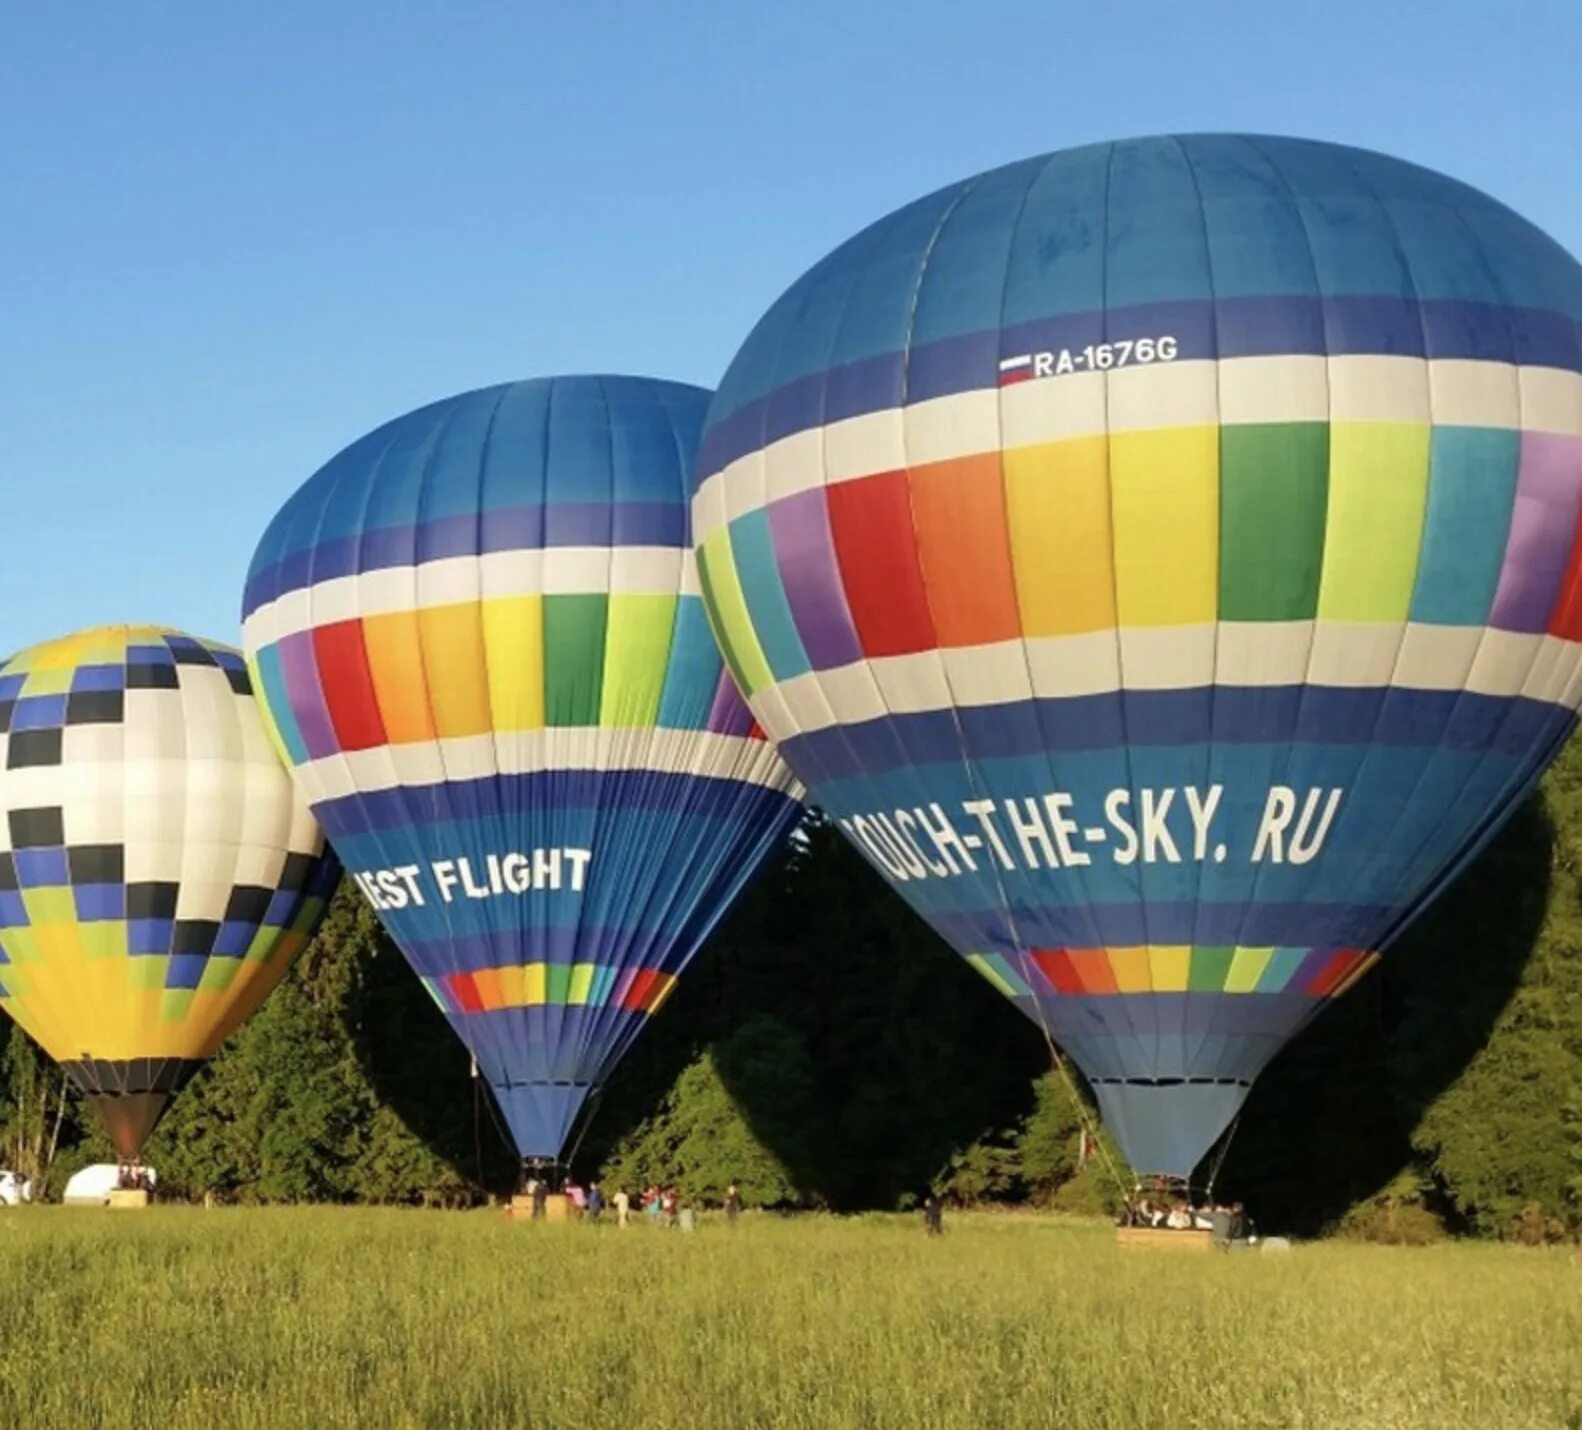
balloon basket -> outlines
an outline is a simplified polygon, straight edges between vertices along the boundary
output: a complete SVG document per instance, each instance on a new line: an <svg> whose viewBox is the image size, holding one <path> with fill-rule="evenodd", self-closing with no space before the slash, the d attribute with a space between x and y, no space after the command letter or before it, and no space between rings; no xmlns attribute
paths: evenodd
<svg viewBox="0 0 1582 1430"><path fill-rule="evenodd" d="M564 1223L570 1220L570 1199L562 1194L550 1194L544 1200L543 1221ZM532 1221L534 1198L525 1194L513 1195L506 1211L508 1218L514 1221Z"/></svg>
<svg viewBox="0 0 1582 1430"><path fill-rule="evenodd" d="M1213 1234L1207 1230L1181 1230L1151 1227L1119 1227L1116 1232L1117 1245L1123 1250L1206 1253L1213 1249Z"/></svg>
<svg viewBox="0 0 1582 1430"><path fill-rule="evenodd" d="M140 1188L132 1189L119 1188L110 1191L107 1197L106 1206L111 1209L126 1210L135 1210L146 1209L150 1204L150 1193L145 1189Z"/></svg>

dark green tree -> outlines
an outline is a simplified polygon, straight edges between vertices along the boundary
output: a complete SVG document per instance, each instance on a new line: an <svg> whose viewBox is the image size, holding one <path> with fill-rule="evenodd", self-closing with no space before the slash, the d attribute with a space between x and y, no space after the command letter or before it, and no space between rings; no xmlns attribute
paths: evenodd
<svg viewBox="0 0 1582 1430"><path fill-rule="evenodd" d="M27 1036L8 1022L0 1027L0 1165L28 1177L41 1193L51 1184L54 1164L64 1142L68 1146L75 1136L75 1099L71 1098L65 1078Z"/></svg>
<svg viewBox="0 0 1582 1430"><path fill-rule="evenodd" d="M959 1197L1102 1209L1115 1194L1104 1158L1076 1162L1083 1116L1034 1028L926 928L824 821L810 819L708 943L612 1080L578 1151L577 1170L631 1181L668 1180L707 1200L735 1177L757 1201L855 1209L905 1206L929 1185ZM1220 1191L1248 1202L1265 1226L1420 1234L1439 1226L1486 1236L1547 1236L1582 1223L1582 746L1572 744L1505 831L1371 974L1274 1061L1252 1094L1222 1168ZM464 1049L351 886L338 894L320 934L269 1000L175 1102L148 1149L168 1194L259 1201L467 1202L510 1188L516 1162ZM53 1187L75 1166L111 1155L101 1136L31 1043L0 1029L0 1159L23 1163L54 1142Z"/></svg>
<svg viewBox="0 0 1582 1430"><path fill-rule="evenodd" d="M733 1181L748 1204L768 1206L803 1204L811 1199L808 1189L798 1184L795 1169L815 1161L817 1149L800 1146L815 1124L815 1078L807 1051L795 1033L769 1016L757 1016L702 1053L682 1071L653 1114L622 1138L607 1158L601 1175L611 1186L622 1185L633 1191L650 1184L675 1185L687 1199L718 1203ZM751 1119L743 1110L744 1104L758 1109Z"/></svg>

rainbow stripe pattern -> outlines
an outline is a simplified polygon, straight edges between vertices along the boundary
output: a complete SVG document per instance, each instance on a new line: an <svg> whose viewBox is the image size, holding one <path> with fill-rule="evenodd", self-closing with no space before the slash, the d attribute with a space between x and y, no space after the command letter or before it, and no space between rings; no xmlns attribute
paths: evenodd
<svg viewBox="0 0 1582 1430"><path fill-rule="evenodd" d="M818 802L924 917L1077 1059L1138 1170L1184 1174L1232 1117L1263 1064L1329 999L1344 991L1497 828L1571 730L1582 691L1582 584L1577 535L1582 489L1582 269L1546 236L1497 203L1455 181L1375 154L1294 140L1194 135L1098 145L1015 163L937 192L876 223L810 270L764 316L722 380L700 449L693 513L705 599L729 663L757 718Z"/></svg>
<svg viewBox="0 0 1582 1430"><path fill-rule="evenodd" d="M799 789L732 686L709 631L692 560L686 492L709 394L682 385L618 376L516 382L439 402L382 427L336 456L287 503L260 543L244 595L244 641L282 753L345 863L490 1082L524 1156L556 1157L587 1097L597 1089L740 889L797 818Z"/></svg>

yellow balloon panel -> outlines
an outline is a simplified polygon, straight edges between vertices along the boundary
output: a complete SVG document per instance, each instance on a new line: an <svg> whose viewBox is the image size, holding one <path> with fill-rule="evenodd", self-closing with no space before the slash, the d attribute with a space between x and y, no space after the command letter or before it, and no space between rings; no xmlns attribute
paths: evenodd
<svg viewBox="0 0 1582 1430"><path fill-rule="evenodd" d="M241 654L229 648L158 627L120 626L83 632L27 650L0 666L0 1005L89 1091L99 1093L110 1069L141 1061L189 1063L204 1059L259 1005L307 941L339 874L312 817L298 800L267 736Z"/></svg>

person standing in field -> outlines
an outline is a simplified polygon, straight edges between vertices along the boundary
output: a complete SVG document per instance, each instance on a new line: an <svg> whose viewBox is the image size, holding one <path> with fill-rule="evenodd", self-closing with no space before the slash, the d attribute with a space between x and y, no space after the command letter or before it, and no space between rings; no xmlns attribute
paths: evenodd
<svg viewBox="0 0 1582 1430"><path fill-rule="evenodd" d="M586 1193L585 1202L585 1211L588 1220L595 1223L599 1221L604 1205L603 1195L598 1183L595 1181L590 1183Z"/></svg>
<svg viewBox="0 0 1582 1430"><path fill-rule="evenodd" d="M530 1193L532 1201L532 1219L537 1220L544 1219L546 1212L548 1185L546 1180L540 1177L533 1180Z"/></svg>
<svg viewBox="0 0 1582 1430"><path fill-rule="evenodd" d="M667 1187L663 1193L661 1204L664 1222L667 1227L674 1228L677 1223L679 1200L677 1190L673 1187Z"/></svg>
<svg viewBox="0 0 1582 1430"><path fill-rule="evenodd" d="M613 1198L613 1203L617 1218L617 1228L625 1228L629 1225L630 1198L625 1188L621 1186L616 1191Z"/></svg>
<svg viewBox="0 0 1582 1430"><path fill-rule="evenodd" d="M942 1235L942 1217L943 1205L942 1200L936 1192L930 1190L923 1201L923 1219L925 1234L932 1237Z"/></svg>
<svg viewBox="0 0 1582 1430"><path fill-rule="evenodd" d="M741 1197L736 1183L734 1181L728 1185L723 1205L726 1220L729 1225L734 1225L739 1217L742 1205Z"/></svg>

